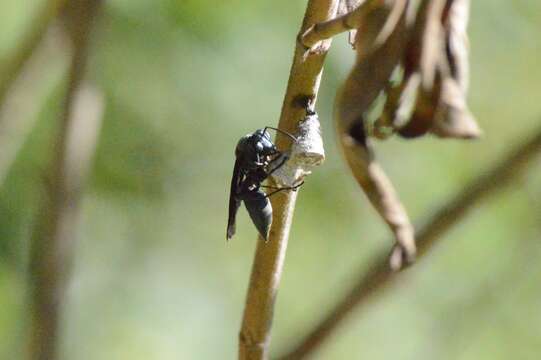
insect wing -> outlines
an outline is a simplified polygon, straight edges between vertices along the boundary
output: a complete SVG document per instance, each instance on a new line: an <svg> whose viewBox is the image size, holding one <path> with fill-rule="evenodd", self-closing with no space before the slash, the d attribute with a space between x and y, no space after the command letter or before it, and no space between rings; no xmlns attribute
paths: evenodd
<svg viewBox="0 0 541 360"><path fill-rule="evenodd" d="M250 195L243 198L246 208L253 222L259 233L263 238L266 242L272 221L272 207L269 200L263 192L258 191L250 193Z"/></svg>
<svg viewBox="0 0 541 360"><path fill-rule="evenodd" d="M231 183L230 193L229 200L228 221L227 226L227 232L226 236L227 240L231 239L234 234L236 230L235 227L236 215L241 204L241 200L237 196L240 185L242 178L240 162L238 157L235 162Z"/></svg>

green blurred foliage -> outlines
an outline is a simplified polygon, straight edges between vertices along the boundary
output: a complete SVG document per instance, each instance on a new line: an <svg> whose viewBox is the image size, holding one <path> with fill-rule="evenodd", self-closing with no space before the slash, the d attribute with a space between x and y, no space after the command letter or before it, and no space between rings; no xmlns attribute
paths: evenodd
<svg viewBox="0 0 541 360"><path fill-rule="evenodd" d="M65 360L182 359L235 359L237 336L255 242L255 230L241 208L237 237L225 244L226 205L236 142L241 135L263 126L276 124L287 80L295 39L306 2L278 1L108 0L96 34L90 65L91 78L104 90L107 99L104 123L93 170L84 199L73 277L69 289L61 340ZM320 359L535 359L541 342L539 296L541 216L541 165L539 161L524 178L507 191L476 208L431 254L412 268L406 282L381 296L350 318L316 357ZM398 189L412 217L420 220L535 128L541 120L541 66L541 2L534 0L474 0L470 28L472 57L470 105L486 134L477 142L444 141L432 138L410 141L394 139L377 145L377 155ZM354 58L342 35L334 43L327 62L318 105L327 150L327 162L308 179L299 196L273 331L273 349L284 349L320 319L377 251L389 247L389 234L352 179L336 148L331 120L333 96ZM51 155L51 141L65 89L64 78L58 77L43 104L37 121L0 191L0 358L17 359L25 343L27 254L29 232L35 220L37 205L46 190L43 174ZM0 4L0 61L13 51L40 2L7 0Z"/></svg>

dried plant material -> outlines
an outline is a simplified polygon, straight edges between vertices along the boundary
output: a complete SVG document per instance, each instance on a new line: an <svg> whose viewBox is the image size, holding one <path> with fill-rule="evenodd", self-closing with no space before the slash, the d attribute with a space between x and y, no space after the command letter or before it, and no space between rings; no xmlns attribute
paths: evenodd
<svg viewBox="0 0 541 360"><path fill-rule="evenodd" d="M397 270L414 261L416 251L414 237L414 229L404 208L392 184L379 164L374 160L373 155L367 145L352 136L341 134L340 139L343 152L348 164L352 171L355 178L373 205L381 216L391 229L395 237L396 242L390 262L391 268Z"/></svg>
<svg viewBox="0 0 541 360"><path fill-rule="evenodd" d="M440 137L462 138L464 139L477 138L481 135L481 131L475 120L467 107L465 97L458 83L450 76L443 80L441 93L437 111L434 117L434 123L431 132Z"/></svg>
<svg viewBox="0 0 541 360"><path fill-rule="evenodd" d="M406 229L404 233L412 231L407 216L390 183L374 160L370 147L369 136L385 139L395 132L406 138L420 137L428 132L440 137L468 139L478 137L481 131L467 106L466 99L468 83L468 46L466 32L468 17L469 0L342 0L340 13L338 17L309 27L299 38L301 44L310 49L320 41L347 30L356 29L358 36L354 37L354 46L357 56L353 68L345 82L338 92L335 104L336 129L348 163L353 168L353 173L372 203L394 232L397 243L402 250L395 250L390 258L393 266L398 267L411 249L409 235L403 235L400 229ZM366 124L366 115L382 93L386 95L381 117L372 124ZM391 74L397 69L403 69L403 76L399 82L390 86Z"/></svg>
<svg viewBox="0 0 541 360"><path fill-rule="evenodd" d="M331 26L331 21L313 33L309 41L315 41L318 35L335 32L339 24L358 24L355 48L357 55L354 67L337 95L336 110L337 128L346 158L355 176L372 203L394 232L398 247L391 256L391 263L394 268L401 266L403 260L414 253L413 232L407 216L390 183L371 155L369 136L385 139L395 132L406 138L413 138L429 133L442 137L468 139L477 137L482 133L466 104L468 68L468 48L466 32L469 0L422 0L417 8L413 1L389 1L371 2L363 2L356 10L344 15ZM365 122L366 114L382 91L387 96L381 116L370 129ZM395 68L403 68L403 75L398 84L390 86L390 77Z"/></svg>
<svg viewBox="0 0 541 360"><path fill-rule="evenodd" d="M466 98L468 85L469 66L468 61L468 43L466 31L468 18L469 0L447 0L446 8L442 15L445 32L446 45L445 50L441 57L439 70L441 74L441 91L437 111L434 118L434 125L431 132L441 137L463 138L465 139L476 138L481 135L481 131L467 106Z"/></svg>
<svg viewBox="0 0 541 360"><path fill-rule="evenodd" d="M472 138L479 136L481 132L466 105L466 96L468 84L468 44L466 31L469 11L469 0L425 0L418 2L403 0L341 0L339 17L311 26L300 38L302 44L310 49L321 40L350 29L356 29L362 36L356 37L354 45L357 53L357 60L353 70L340 91L339 118L347 125L359 120L359 114L363 114L381 92L385 90L387 98L382 117L375 124L374 131L369 134L384 139L394 131L405 137L416 137L431 132L441 137ZM405 78L396 87L386 88L381 84L388 81L390 74L398 64L402 64ZM396 53L406 51L397 61ZM399 19L401 31L396 32ZM362 94L348 97L342 94ZM379 57L375 56L378 52L385 55ZM368 67L373 71L366 71Z"/></svg>
<svg viewBox="0 0 541 360"><path fill-rule="evenodd" d="M335 104L337 124L344 132L360 121L366 112L382 90L386 87L393 70L399 63L402 57L405 46L406 33L405 18L405 6L408 1L402 0L395 1L386 1L384 5L368 13L358 30L363 36L357 37L356 46L357 55L355 64L344 84L338 92Z"/></svg>
<svg viewBox="0 0 541 360"><path fill-rule="evenodd" d="M423 135L431 129L439 97L439 84L436 84L436 76L439 57L443 50L443 33L440 18L444 8L445 0L436 0L432 1L423 1L415 13L412 3L408 11L409 35L405 40L407 42L402 60L404 75L400 84L387 91L387 99L380 119L375 123L376 129L375 134L382 133L381 129L387 126L391 126L403 137L411 138Z"/></svg>
<svg viewBox="0 0 541 360"><path fill-rule="evenodd" d="M469 4L469 0L434 0L422 2L416 14L403 61L404 71L404 79L400 85L388 91L387 101L380 119L375 124L380 127L391 126L403 137L408 138L419 137L429 132L441 137L467 139L476 138L481 135L481 131L467 106L466 97L468 82L468 44L466 32ZM376 130L375 134L381 134Z"/></svg>
<svg viewBox="0 0 541 360"><path fill-rule="evenodd" d="M441 55L444 51L444 34L440 19L444 10L445 0L422 1L414 18L410 36L403 61L405 74L397 108L394 113L386 114L386 116L393 117L392 124L400 135L407 138L412 138L424 135L431 129L439 100L440 86L437 75Z"/></svg>
<svg viewBox="0 0 541 360"><path fill-rule="evenodd" d="M352 12L365 0L341 0L339 6L338 12L338 16L341 16ZM350 45L354 48L355 48L355 40L357 32L356 28L349 30L348 37L348 41Z"/></svg>
<svg viewBox="0 0 541 360"><path fill-rule="evenodd" d="M380 7L384 0L341 0L341 11L338 16L326 21L312 25L303 33L299 37L300 43L306 48L311 49L311 52L317 53L317 46L315 46L319 41L330 38L335 35L350 30L355 33L367 16L371 11ZM350 43L354 46L355 35L350 35ZM358 6L353 10L340 16L343 12L353 8Z"/></svg>
<svg viewBox="0 0 541 360"><path fill-rule="evenodd" d="M437 104L440 96L440 83L437 77L432 89L426 90L422 85L422 76L421 72L417 71L409 76L403 93L401 95L401 101L399 109L396 114L393 123L401 136L407 138L413 138L421 136L427 133L432 128L436 111ZM399 117L399 114L405 114L408 107L412 107L406 116Z"/></svg>
<svg viewBox="0 0 541 360"><path fill-rule="evenodd" d="M387 90L387 98L381 115L376 121L374 125L374 135L380 139L384 139L388 137L390 132L395 132L398 128L401 135L407 137L403 132L411 118L418 115L413 112L420 107L415 108L416 104L417 96L420 87L421 79L419 72L411 73L397 85ZM425 133L426 130L413 129L412 133L416 134L420 132ZM416 124L421 123L417 121Z"/></svg>
<svg viewBox="0 0 541 360"><path fill-rule="evenodd" d="M389 81L389 83L385 91L386 97L385 102L380 116L374 123L370 135L378 139L382 140L386 139L394 133L394 128L392 123L393 119L398 107L399 98L402 90L402 83L394 87Z"/></svg>
<svg viewBox="0 0 541 360"><path fill-rule="evenodd" d="M467 26L469 18L469 12L470 0L447 0L444 16L444 24L446 31L446 47L447 55L450 65L451 76L456 80L465 96L467 94L469 82L469 63L468 59L469 53L469 43L467 33Z"/></svg>
<svg viewBox="0 0 541 360"><path fill-rule="evenodd" d="M337 96L335 108L335 124L344 155L357 181L373 205L394 233L396 241L396 245L391 265L396 270L404 264L413 261L415 254L414 231L406 212L387 176L374 159L364 127L364 119L365 113L383 89L387 86L390 76L403 55L406 32L405 18L407 1L385 1L383 5L368 13L358 30L362 36L357 36L355 49L358 54L355 65Z"/></svg>
<svg viewBox="0 0 541 360"><path fill-rule="evenodd" d="M445 0L433 0L429 1L423 1L417 17L418 20L415 28L415 32L421 32L413 37L413 41L421 40L421 51L419 60L419 70L421 74L422 86L425 91L430 91L435 85L437 68L444 50L444 34L441 20L445 4ZM411 47L415 45L410 43ZM418 40L417 36L421 37Z"/></svg>

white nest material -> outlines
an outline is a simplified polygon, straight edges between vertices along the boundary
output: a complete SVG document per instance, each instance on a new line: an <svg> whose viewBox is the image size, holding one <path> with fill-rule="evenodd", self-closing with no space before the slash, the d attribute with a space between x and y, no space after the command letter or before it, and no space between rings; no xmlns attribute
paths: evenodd
<svg viewBox="0 0 541 360"><path fill-rule="evenodd" d="M306 118L299 122L297 133L295 135L297 139L293 144L289 153L289 160L271 175L279 186L286 187L291 187L299 184L305 176L311 173L312 168L319 165L324 161L325 157L323 142L321 135L320 123L317 114L315 113L306 116Z"/></svg>

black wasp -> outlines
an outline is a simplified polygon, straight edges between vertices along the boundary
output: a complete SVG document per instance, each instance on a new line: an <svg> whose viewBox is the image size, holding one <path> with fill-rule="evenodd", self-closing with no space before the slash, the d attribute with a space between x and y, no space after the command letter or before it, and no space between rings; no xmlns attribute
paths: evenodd
<svg viewBox="0 0 541 360"><path fill-rule="evenodd" d="M284 165L288 158L287 154L280 152L272 141L268 129L278 131L297 141L293 135L273 127L265 127L243 137L239 140L235 151L236 159L232 178L229 202L229 212L227 230L227 240L235 234L235 217L242 200L250 216L260 235L266 240L272 221L272 208L268 198L279 191L288 190L296 190L301 184L291 187L278 188L261 185L272 173ZM270 188L275 190L267 195L260 188Z"/></svg>

